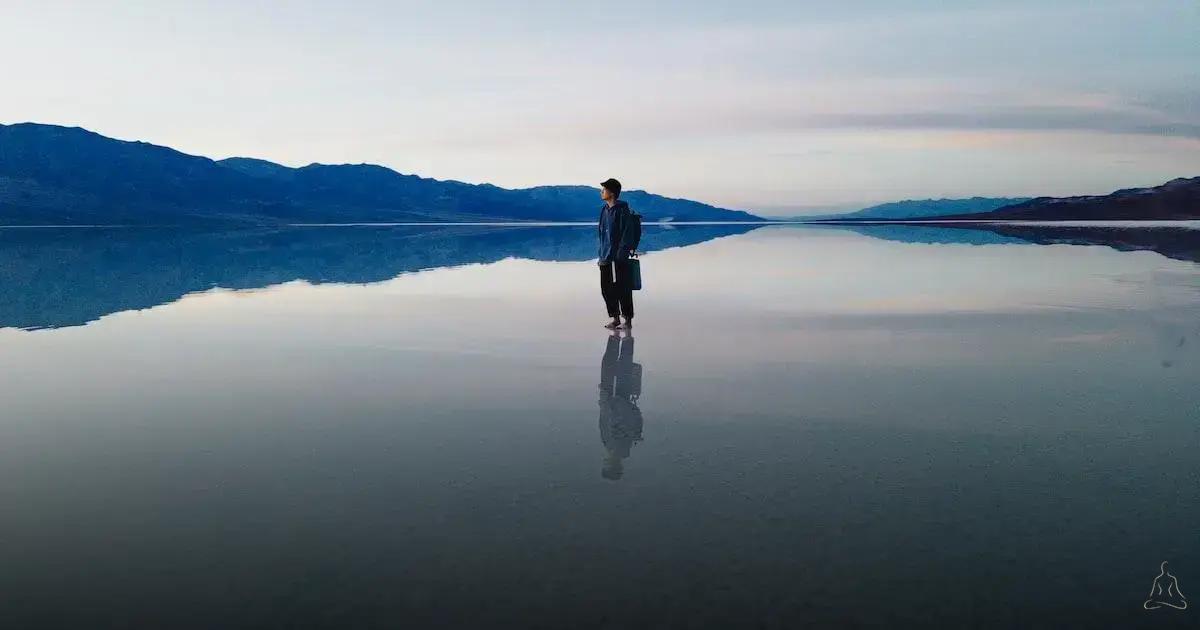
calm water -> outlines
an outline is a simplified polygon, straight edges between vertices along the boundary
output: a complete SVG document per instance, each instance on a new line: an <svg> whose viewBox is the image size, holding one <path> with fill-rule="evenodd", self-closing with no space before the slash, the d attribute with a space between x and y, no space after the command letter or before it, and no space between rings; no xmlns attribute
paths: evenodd
<svg viewBox="0 0 1200 630"><path fill-rule="evenodd" d="M1195 624L1196 610L1142 610L1161 561L1168 560L1185 596L1200 598L1200 266L1200 232L1174 229L711 226L648 228L635 334L615 339L605 330L590 228L408 227L205 233L164 230L0 230L0 625L13 628L472 627L568 628L1027 627L1154 627Z"/></svg>

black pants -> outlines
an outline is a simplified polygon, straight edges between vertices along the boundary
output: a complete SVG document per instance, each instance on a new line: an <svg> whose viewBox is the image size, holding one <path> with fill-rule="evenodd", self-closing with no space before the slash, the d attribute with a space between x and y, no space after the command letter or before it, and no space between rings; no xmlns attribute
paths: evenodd
<svg viewBox="0 0 1200 630"><path fill-rule="evenodd" d="M600 264L600 280L601 292L604 299L609 316L614 318L621 316L631 320L634 314L629 262L625 260L618 260L613 263Z"/></svg>

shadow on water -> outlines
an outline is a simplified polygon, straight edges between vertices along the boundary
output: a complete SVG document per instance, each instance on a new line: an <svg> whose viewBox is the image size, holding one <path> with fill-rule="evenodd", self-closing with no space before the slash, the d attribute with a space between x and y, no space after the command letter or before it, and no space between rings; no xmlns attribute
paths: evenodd
<svg viewBox="0 0 1200 630"><path fill-rule="evenodd" d="M404 272L477 263L488 263L511 257L551 261L585 261L596 256L594 226L531 227L527 226L422 226L277 228L220 232L164 228L0 229L0 318L0 327L47 328L81 325L113 312L146 308L174 301L187 294L219 287L233 289L259 288L296 280L318 283L368 283L389 280ZM760 225L647 226L643 246L648 251L691 245L720 237L749 232Z"/></svg>
<svg viewBox="0 0 1200 630"><path fill-rule="evenodd" d="M613 334L608 338L601 364L599 391L599 428L602 442L606 451L601 472L602 477L612 480L620 480L624 473L624 462L630 455L633 445L642 440L643 418L638 402L642 391L642 365L633 361L635 339L630 335Z"/></svg>

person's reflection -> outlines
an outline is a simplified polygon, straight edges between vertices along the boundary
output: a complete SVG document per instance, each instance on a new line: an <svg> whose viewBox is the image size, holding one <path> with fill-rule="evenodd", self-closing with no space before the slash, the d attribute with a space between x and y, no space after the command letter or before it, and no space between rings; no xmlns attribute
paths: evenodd
<svg viewBox="0 0 1200 630"><path fill-rule="evenodd" d="M642 440L643 418L637 403L642 389L642 365L633 362L634 338L627 334L614 334L609 337L602 361L599 388L599 427L602 441L606 451L601 472L602 477L612 480L619 480L623 474L623 460L629 456L633 444Z"/></svg>

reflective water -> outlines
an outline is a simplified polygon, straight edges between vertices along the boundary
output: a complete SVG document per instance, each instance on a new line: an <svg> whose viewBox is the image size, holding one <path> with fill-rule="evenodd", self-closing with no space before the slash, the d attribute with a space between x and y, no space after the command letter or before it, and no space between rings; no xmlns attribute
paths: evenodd
<svg viewBox="0 0 1200 630"><path fill-rule="evenodd" d="M588 227L307 228L222 234L165 230L0 230L0 615L5 627L523 627L1132 627L1189 622L1194 611L1141 607L1165 559L1185 596L1200 585L1198 417L1200 402L1200 232L1162 228L696 226L648 229L635 332L619 339L606 332Z"/></svg>

